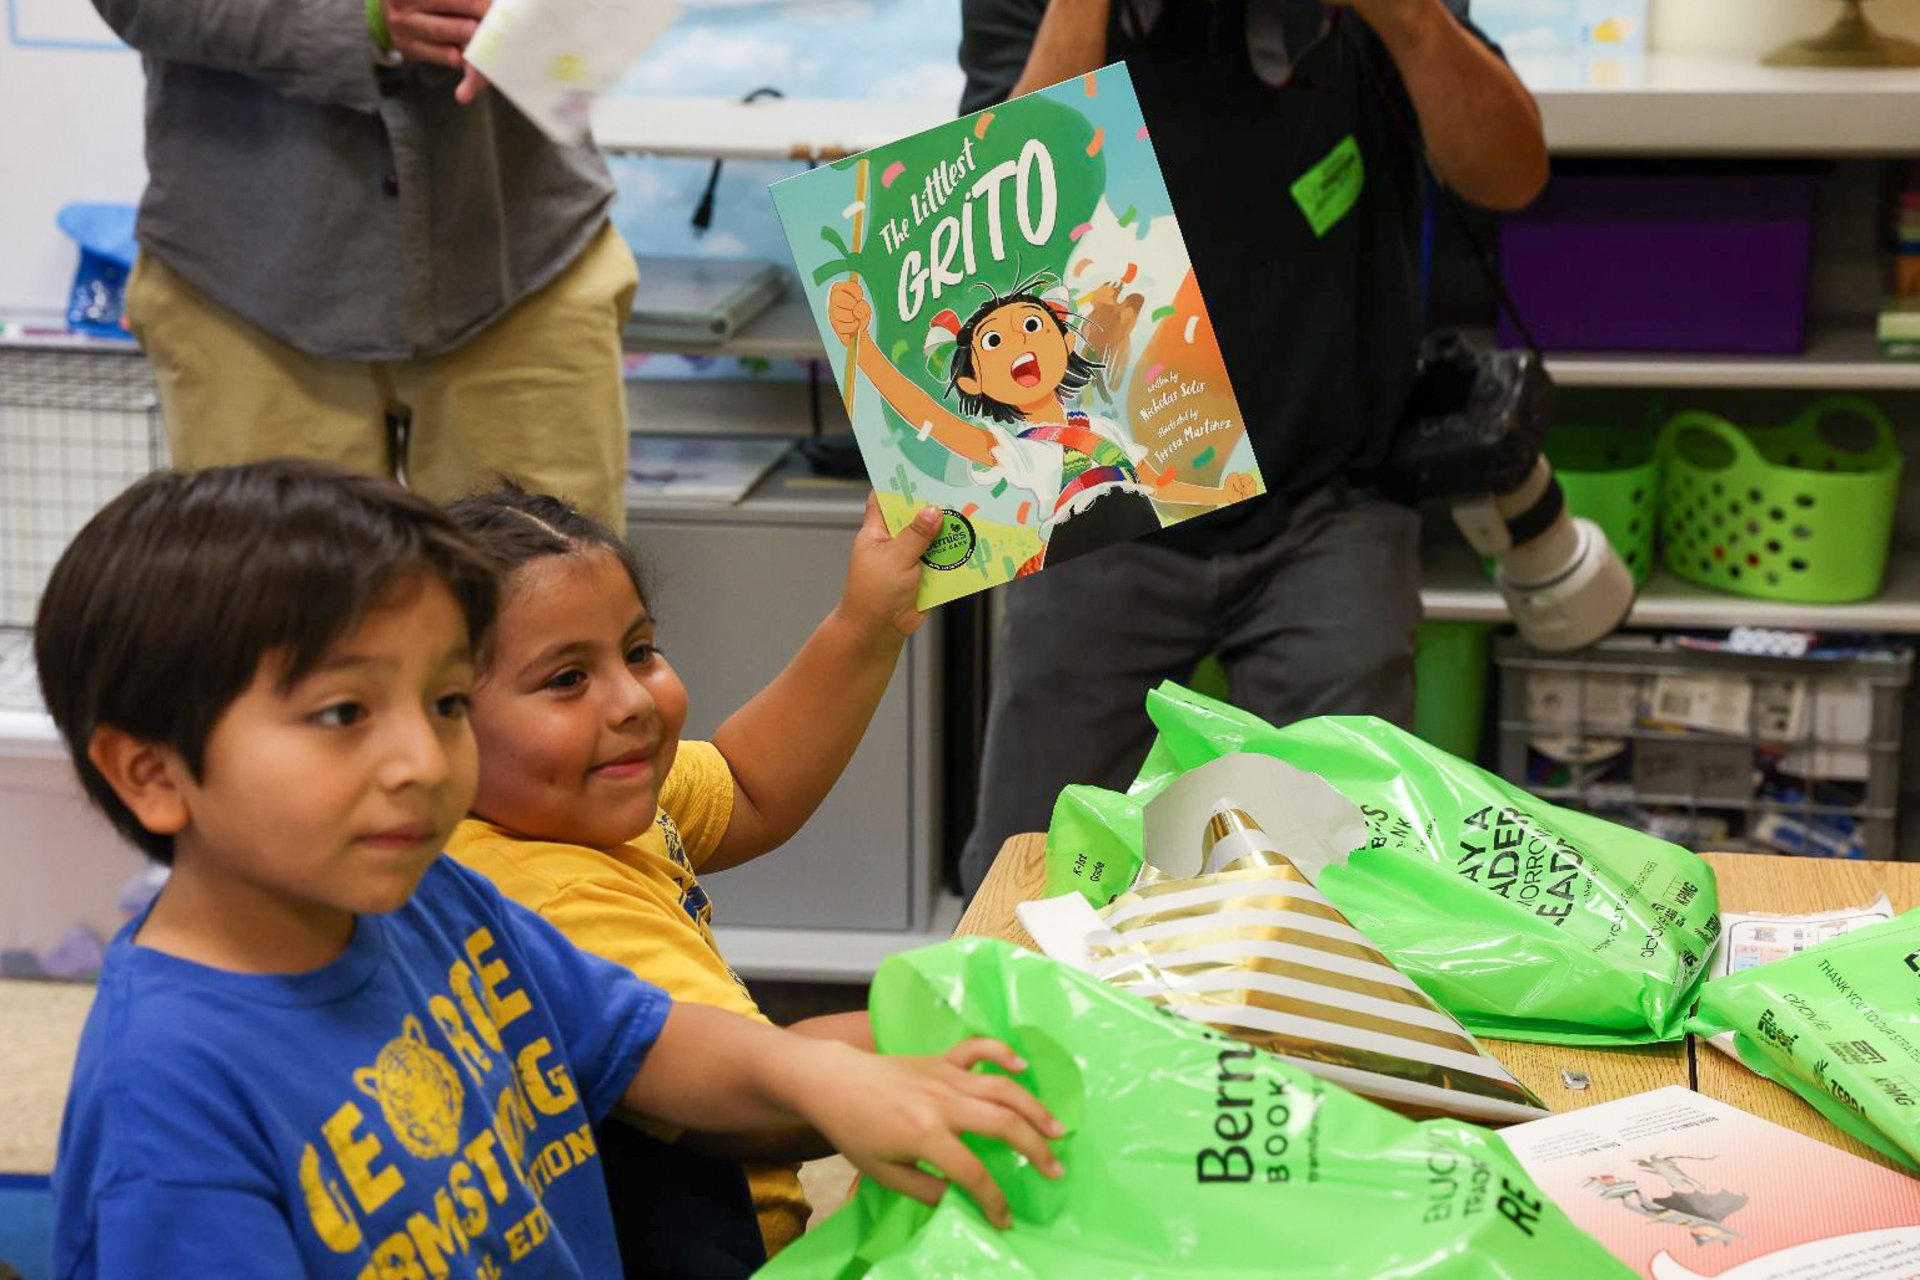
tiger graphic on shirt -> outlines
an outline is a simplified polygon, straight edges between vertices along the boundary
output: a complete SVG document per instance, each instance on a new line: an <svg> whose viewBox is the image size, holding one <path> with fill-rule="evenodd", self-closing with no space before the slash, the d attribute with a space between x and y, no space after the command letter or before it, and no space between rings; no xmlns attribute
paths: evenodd
<svg viewBox="0 0 1920 1280"><path fill-rule="evenodd" d="M372 1068L362 1068L353 1073L356 1087L379 1103L385 1122L408 1152L422 1160L452 1154L459 1148L459 1125L464 1091L459 1076L447 1058L427 1042L421 1020L415 1015L403 1020L402 1034L382 1048Z"/></svg>

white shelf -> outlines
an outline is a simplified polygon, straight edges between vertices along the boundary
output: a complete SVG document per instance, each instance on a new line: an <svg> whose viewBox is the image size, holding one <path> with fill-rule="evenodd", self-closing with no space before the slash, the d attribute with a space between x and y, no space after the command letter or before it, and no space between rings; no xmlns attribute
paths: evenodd
<svg viewBox="0 0 1920 1280"><path fill-rule="evenodd" d="M1697 354L1568 353L1548 354L1548 370L1558 384L1569 387L1833 388L1864 391L1920 389L1920 361L1885 358L1879 352L1871 318L1815 323L1805 351L1797 356L1748 356Z"/></svg>
<svg viewBox="0 0 1920 1280"><path fill-rule="evenodd" d="M1896 155L1920 152L1920 70L1773 69L1747 57L1655 54L1622 59L1516 58L1514 64L1540 103L1549 148L1558 155L1689 154L1797 156ZM594 108L594 133L602 149L611 153L704 158L781 159L820 162L856 153L954 118L955 104L949 101L762 99L750 104L710 98L606 98Z"/></svg>
<svg viewBox="0 0 1920 1280"><path fill-rule="evenodd" d="M1803 354L1780 356L1646 353L1557 353L1548 355L1548 370L1561 387L1652 387L1838 389L1863 391L1920 390L1920 360L1889 359L1879 355L1870 318L1816 324ZM653 341L632 345L634 350L715 357L821 359L826 353L804 294L796 285L779 301L729 339L716 343L673 343Z"/></svg>
<svg viewBox="0 0 1920 1280"><path fill-rule="evenodd" d="M1581 60L1572 58L1514 59L1514 65L1539 101L1550 150L1558 154L1858 155L1898 155L1920 150L1920 69L1850 70L1768 67L1748 57L1654 54L1636 58Z"/></svg>
<svg viewBox="0 0 1920 1280"><path fill-rule="evenodd" d="M592 120L594 136L603 152L689 158L764 159L824 162L864 151L954 118L953 102L763 98L751 103L709 98L630 97L601 99L594 106Z"/></svg>
<svg viewBox="0 0 1920 1280"><path fill-rule="evenodd" d="M65 313L22 311L0 313L0 346L139 355L140 349L131 335L120 338L104 338L67 330Z"/></svg>
<svg viewBox="0 0 1920 1280"><path fill-rule="evenodd" d="M650 339L627 342L628 350L653 353L745 358L822 358L825 349L801 285L791 281L782 297L727 339L717 342L678 342Z"/></svg>
<svg viewBox="0 0 1920 1280"><path fill-rule="evenodd" d="M1687 583L1657 567L1624 625L1649 628L1729 628L1742 625L1805 628L1826 631L1871 631L1920 635L1920 547L1896 545L1890 556L1885 585L1879 598L1858 604L1838 605L1787 604L1721 593ZM1423 558L1422 599L1427 620L1504 622L1508 620L1500 597L1481 572L1477 559L1463 543L1428 549Z"/></svg>
<svg viewBox="0 0 1920 1280"><path fill-rule="evenodd" d="M958 897L943 891L935 901L932 920L925 931L879 931L789 928L715 927L715 941L733 969L744 977L788 981L863 982L870 980L883 960L894 954L948 940L962 913L963 905Z"/></svg>

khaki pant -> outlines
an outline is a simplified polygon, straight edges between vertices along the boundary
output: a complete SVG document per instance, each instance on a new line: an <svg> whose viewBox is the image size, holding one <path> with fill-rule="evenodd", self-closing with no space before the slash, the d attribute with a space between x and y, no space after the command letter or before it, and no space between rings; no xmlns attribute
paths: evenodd
<svg viewBox="0 0 1920 1280"><path fill-rule="evenodd" d="M283 343L201 293L152 254L140 254L127 289L126 319L154 368L173 464L187 470L286 455L318 458L400 477L434 500L446 501L485 486L495 474L513 476L534 489L563 496L622 531L628 424L618 336L638 283L633 257L610 223L562 273L456 349L433 357L371 363L314 356ZM388 417L403 417L410 425L396 437Z"/></svg>

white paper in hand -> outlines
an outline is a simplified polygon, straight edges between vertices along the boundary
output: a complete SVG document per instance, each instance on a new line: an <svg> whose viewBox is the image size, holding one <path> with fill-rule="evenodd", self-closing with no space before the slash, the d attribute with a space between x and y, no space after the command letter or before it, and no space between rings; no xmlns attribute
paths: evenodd
<svg viewBox="0 0 1920 1280"><path fill-rule="evenodd" d="M466 60L544 132L561 144L578 145L588 140L591 102L624 74L633 61L679 18L680 9L670 0L494 0L466 48Z"/></svg>

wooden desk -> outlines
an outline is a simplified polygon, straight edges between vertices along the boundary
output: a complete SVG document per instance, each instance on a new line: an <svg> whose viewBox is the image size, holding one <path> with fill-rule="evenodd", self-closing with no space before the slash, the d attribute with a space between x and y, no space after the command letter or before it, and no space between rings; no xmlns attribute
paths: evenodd
<svg viewBox="0 0 1920 1280"><path fill-rule="evenodd" d="M1555 1111L1571 1110L1668 1085L1689 1086L1780 1124L1817 1137L1889 1167L1899 1167L1839 1131L1794 1094L1759 1077L1714 1048L1688 1037L1685 1042L1634 1048L1572 1048L1488 1039L1485 1046ZM1707 854L1717 876L1722 910L1805 912L1862 904L1885 892L1897 911L1920 905L1920 864L1813 860L1740 854ZM1016 904L1040 896L1044 880L1044 835L1014 836L1002 849L981 888L956 928L956 934L996 936L1032 949L1035 945L1013 915ZM1585 1090L1569 1089L1561 1076L1562 1068L1586 1074L1590 1082Z"/></svg>
<svg viewBox="0 0 1920 1280"><path fill-rule="evenodd" d="M0 980L0 1174L45 1174L50 1171L80 1034L96 991L92 984Z"/></svg>

